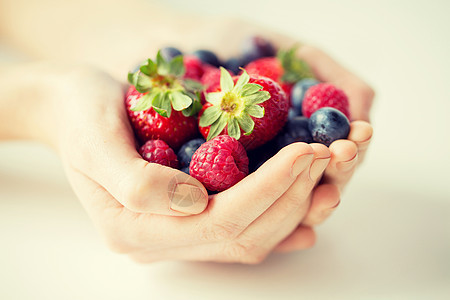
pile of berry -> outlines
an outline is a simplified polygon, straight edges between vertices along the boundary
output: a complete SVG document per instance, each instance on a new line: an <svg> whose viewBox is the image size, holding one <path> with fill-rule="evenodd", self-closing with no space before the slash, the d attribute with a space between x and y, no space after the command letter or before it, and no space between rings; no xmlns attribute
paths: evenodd
<svg viewBox="0 0 450 300"><path fill-rule="evenodd" d="M315 79L305 62L295 57L296 48L277 52L270 42L260 37L252 37L245 41L241 56L222 62L212 51L198 50L190 54L184 54L178 49L171 47L161 49L154 60L149 59L134 72L129 74L128 79L131 85L126 95L125 103L129 119L142 146L139 150L143 158L150 162L157 163L182 170L202 182L209 191L222 191L232 186L258 167L283 147L294 142L318 142L329 146L334 140L347 138L350 129L349 122L350 117L348 99L343 91L328 83L321 83Z"/></svg>

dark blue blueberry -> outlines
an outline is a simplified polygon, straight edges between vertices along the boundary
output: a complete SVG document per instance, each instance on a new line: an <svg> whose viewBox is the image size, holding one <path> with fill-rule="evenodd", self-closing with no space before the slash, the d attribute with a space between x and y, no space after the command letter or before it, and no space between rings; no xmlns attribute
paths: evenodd
<svg viewBox="0 0 450 300"><path fill-rule="evenodd" d="M250 173L254 172L255 171L263 164L269 159L276 154L275 144L274 144L273 140L272 140L254 150L248 151L249 165L249 169Z"/></svg>
<svg viewBox="0 0 450 300"><path fill-rule="evenodd" d="M276 50L272 43L266 39L260 36L253 36L244 40L242 47L242 56L244 60L245 64L260 58L265 57L270 57L276 55Z"/></svg>
<svg viewBox="0 0 450 300"><path fill-rule="evenodd" d="M283 130L279 133L275 139L275 143L278 150L290 144L295 142L299 142L312 143L313 139L310 133L309 126L309 120L305 117L297 116L288 120Z"/></svg>
<svg viewBox="0 0 450 300"><path fill-rule="evenodd" d="M292 106L291 106L294 111L296 115L301 116L302 114L302 105L305 94L308 89L313 86L319 83L320 82L315 79L311 78L307 78L299 81L294 85L291 91L291 102Z"/></svg>
<svg viewBox="0 0 450 300"><path fill-rule="evenodd" d="M350 125L349 121L345 115L337 109L329 107L325 107L318 110L311 115L309 122L309 128L314 141L324 144L328 146L334 141L340 139L346 139L350 131Z"/></svg>
<svg viewBox="0 0 450 300"><path fill-rule="evenodd" d="M230 70L236 75L237 75L241 72L240 67L244 67L244 65L241 59L237 58L230 58L224 63L224 67L229 70Z"/></svg>
<svg viewBox="0 0 450 300"><path fill-rule="evenodd" d="M185 167L180 169L180 170L185 173L189 175L190 175L189 168L189 166Z"/></svg>
<svg viewBox="0 0 450 300"><path fill-rule="evenodd" d="M181 170L186 167L189 168L190 163L193 155L198 148L204 143L205 143L205 139L201 138L196 138L185 143L179 150L177 154L177 155Z"/></svg>
<svg viewBox="0 0 450 300"><path fill-rule="evenodd" d="M221 66L220 60L218 58L212 51L206 50L197 50L191 54L193 54L195 56L203 62L211 65L217 67Z"/></svg>
<svg viewBox="0 0 450 300"><path fill-rule="evenodd" d="M160 48L160 53L163 58L167 61L171 61L174 57L181 55L182 55L182 52L178 49L174 47L165 47L161 49Z"/></svg>

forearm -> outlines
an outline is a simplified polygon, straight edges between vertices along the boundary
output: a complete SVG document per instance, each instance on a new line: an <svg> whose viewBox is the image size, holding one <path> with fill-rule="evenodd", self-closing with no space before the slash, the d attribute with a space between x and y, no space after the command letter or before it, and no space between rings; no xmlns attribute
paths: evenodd
<svg viewBox="0 0 450 300"><path fill-rule="evenodd" d="M49 89L51 78L49 75L49 65L41 63L37 64L24 64L6 68L1 68L0 73L0 140L11 139L32 139L47 142L47 134L49 131L51 116L49 105L50 93Z"/></svg>
<svg viewBox="0 0 450 300"><path fill-rule="evenodd" d="M181 40L181 35L188 31L193 22L185 20L181 16L167 12L162 8L149 1L136 0L118 1L94 0L64 1L42 0L1 0L0 5L0 33L9 42L19 48L23 49L31 56L39 59L62 59L70 61L86 62L92 64L118 76L126 77L126 71L140 60L154 54L157 48Z"/></svg>

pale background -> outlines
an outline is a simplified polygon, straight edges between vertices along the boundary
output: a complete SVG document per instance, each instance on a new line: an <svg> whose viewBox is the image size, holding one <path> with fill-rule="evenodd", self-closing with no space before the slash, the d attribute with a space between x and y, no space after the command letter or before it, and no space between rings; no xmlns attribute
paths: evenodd
<svg viewBox="0 0 450 300"><path fill-rule="evenodd" d="M103 244L66 181L60 162L54 153L38 145L26 143L1 143L0 151L0 299L300 299L450 299L450 190L449 186L450 152L449 116L450 110L450 1L330 1L290 1L286 0L268 1L183 1L171 0L166 2L183 10L212 14L233 14L267 25L322 48L365 79L376 89L377 95L373 115L375 138L366 162L357 174L342 200L342 204L330 220L318 229L318 243L313 249L289 255L275 255L259 266L226 265L207 263L162 262L147 266L137 265L127 258L110 252Z"/></svg>

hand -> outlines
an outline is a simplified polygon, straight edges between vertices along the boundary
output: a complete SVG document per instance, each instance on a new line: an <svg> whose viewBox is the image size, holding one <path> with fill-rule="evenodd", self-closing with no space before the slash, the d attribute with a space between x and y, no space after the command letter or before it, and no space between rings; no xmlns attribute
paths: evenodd
<svg viewBox="0 0 450 300"><path fill-rule="evenodd" d="M260 262L284 239L294 230L308 210L312 190L328 164L330 157L328 148L319 144L296 143L285 148L257 171L227 191L208 197L201 183L177 170L144 161L136 151L133 133L128 122L123 103L124 93L122 85L103 73L91 68L45 64L38 64L25 68L37 82L33 101L42 105L32 107L36 113L35 120L42 120L46 124L31 134L37 139L48 142L60 155L69 180L77 196L110 247L116 251L128 254L136 260L146 262L165 259L194 260L253 263ZM190 207L179 198L190 200ZM170 208L172 202L177 205L176 210ZM176 183L180 188L177 192Z"/></svg>
<svg viewBox="0 0 450 300"><path fill-rule="evenodd" d="M330 163L327 167L320 185L315 188L311 206L305 218L296 230L277 247L278 252L287 252L304 249L314 244L315 240L315 235L312 228L326 220L340 203L340 194L351 178L356 168L363 160L371 140L373 132L372 126L368 123L374 92L366 83L344 68L323 52L311 46L302 46L297 54L308 63L316 77L321 81L333 83L348 95L350 104L351 114L355 121L351 122L351 129L347 140L338 140L330 145L331 158Z"/></svg>

